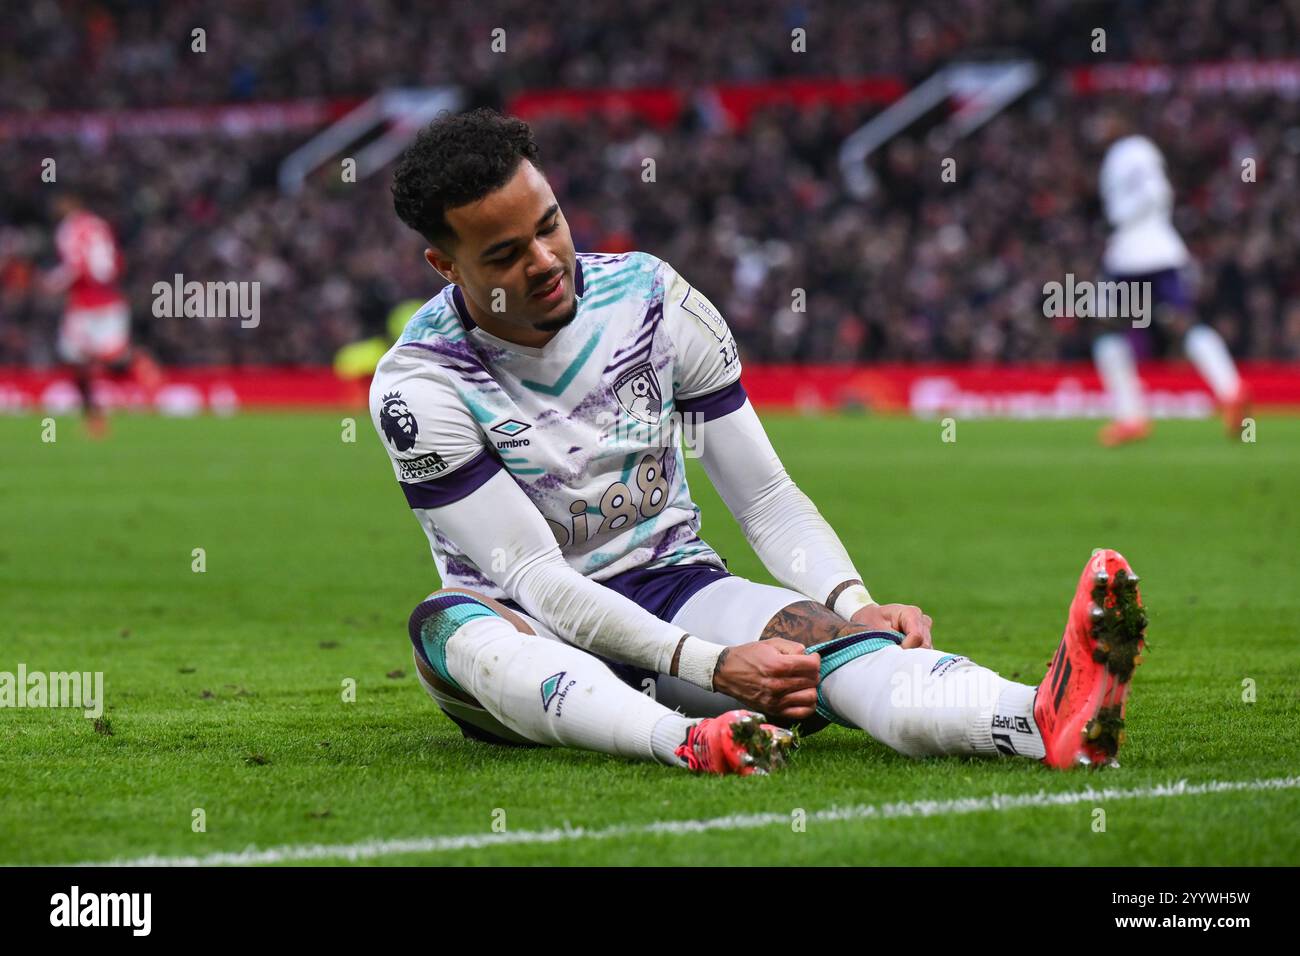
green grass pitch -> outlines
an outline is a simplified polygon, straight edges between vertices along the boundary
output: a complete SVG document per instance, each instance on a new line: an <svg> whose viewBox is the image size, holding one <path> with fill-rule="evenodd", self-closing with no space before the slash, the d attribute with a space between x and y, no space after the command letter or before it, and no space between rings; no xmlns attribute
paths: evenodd
<svg viewBox="0 0 1300 956"><path fill-rule="evenodd" d="M1298 864L1300 788L1254 789L1154 797L1147 788L1293 778L1300 774L1300 420L1262 416L1254 443L1228 442L1214 422L1165 422L1145 445L1103 451L1093 441L1096 422L959 422L956 443L942 443L940 424L901 419L764 417L788 470L839 532L878 599L921 604L935 619L935 644L1030 683L1040 679L1060 635L1074 582L1092 547L1118 547L1140 572L1151 619L1147 659L1136 674L1121 769L1059 774L1030 761L951 758L911 761L858 734L835 727L808 739L787 772L768 778L709 778L588 753L493 748L465 741L418 688L404 627L410 609L438 583L430 555L364 415L350 444L336 414L183 419L118 417L109 442L88 443L75 419L59 419L56 443L42 442L38 417L0 417L0 671L104 671L108 720L97 727L77 710L0 709L0 864L44 864L239 853L248 848L354 847L361 862L405 864ZM740 574L770 581L694 461L690 486L704 513L702 532ZM1009 809L995 801L967 805L944 801L1038 794L1079 794L1091 787L1127 791ZM206 572L192 571L193 548L205 549ZM342 700L344 679L356 680L356 702ZM836 819L818 811L876 806Z"/></svg>

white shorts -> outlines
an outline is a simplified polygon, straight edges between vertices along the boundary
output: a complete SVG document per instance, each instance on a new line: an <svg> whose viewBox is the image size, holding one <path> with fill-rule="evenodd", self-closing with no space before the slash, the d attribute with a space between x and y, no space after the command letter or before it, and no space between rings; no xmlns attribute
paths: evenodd
<svg viewBox="0 0 1300 956"><path fill-rule="evenodd" d="M82 364L93 361L112 362L125 356L129 345L129 308L124 301L90 309L77 309L66 312L60 327L58 348L61 359L72 364Z"/></svg>
<svg viewBox="0 0 1300 956"><path fill-rule="evenodd" d="M671 622L703 640L731 646L757 642L761 637L764 629L776 614L792 604L810 601L807 596L786 588L754 582L735 575L713 581L694 593L671 618ZM707 691L672 676L661 674L653 676L647 671L614 665L612 669L637 690L654 696L661 704L693 717L714 716L744 705L725 694ZM417 676L425 689L440 707L460 723L468 723L492 736L514 743L528 743L525 739L504 727L487 711L451 697L435 688L424 678L417 666ZM540 638L558 641L562 639L542 622L527 613L516 611Z"/></svg>

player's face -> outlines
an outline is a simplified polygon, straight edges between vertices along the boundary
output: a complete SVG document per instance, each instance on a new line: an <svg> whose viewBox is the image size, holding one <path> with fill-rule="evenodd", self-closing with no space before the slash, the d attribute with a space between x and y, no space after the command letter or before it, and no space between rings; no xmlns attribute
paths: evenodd
<svg viewBox="0 0 1300 956"><path fill-rule="evenodd" d="M445 275L459 285L472 306L474 320L491 333L507 340L530 345L543 344L576 315L575 275L576 257L567 223L544 176L529 161L523 161L511 179L500 189L473 203L447 211L446 218L458 236L453 258Z"/></svg>

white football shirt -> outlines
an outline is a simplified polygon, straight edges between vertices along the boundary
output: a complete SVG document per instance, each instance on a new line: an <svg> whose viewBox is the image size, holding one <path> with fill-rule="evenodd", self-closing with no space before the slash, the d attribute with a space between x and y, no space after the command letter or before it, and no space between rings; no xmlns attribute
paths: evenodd
<svg viewBox="0 0 1300 956"><path fill-rule="evenodd" d="M499 340L473 323L458 286L447 286L416 313L400 338L379 363L370 393L371 414L407 500L428 536L444 587L465 587L498 599L508 595L435 526L429 510L462 499L504 468L544 516L568 565L597 582L627 570L685 563L724 564L714 550L698 536L700 513L687 488L680 440L684 422L689 443L692 424L736 410L746 402L735 341L718 311L666 263L642 252L617 255L578 254L575 279L577 316L540 349ZM509 540L493 548L505 568L511 559Z"/></svg>
<svg viewBox="0 0 1300 956"><path fill-rule="evenodd" d="M1143 136L1131 135L1120 139L1110 146L1103 160L1100 175L1100 191L1107 218L1113 229L1104 254L1103 263L1105 269L1111 276L1124 277L1183 267L1189 262L1188 250L1172 224L1173 191L1166 174L1163 156L1152 141Z"/></svg>

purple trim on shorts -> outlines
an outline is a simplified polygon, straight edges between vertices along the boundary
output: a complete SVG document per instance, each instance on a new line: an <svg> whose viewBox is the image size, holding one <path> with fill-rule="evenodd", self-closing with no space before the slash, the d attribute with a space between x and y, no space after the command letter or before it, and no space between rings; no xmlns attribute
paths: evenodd
<svg viewBox="0 0 1300 956"><path fill-rule="evenodd" d="M719 579L731 576L730 572L711 564L691 563L648 568L638 568L623 572L599 583L619 593L662 620L669 622L689 599L701 589Z"/></svg>
<svg viewBox="0 0 1300 956"><path fill-rule="evenodd" d="M1193 305L1188 285L1181 269L1170 268L1146 273L1135 274L1107 275L1110 281L1126 283L1139 282L1151 282L1152 305L1168 305L1187 310Z"/></svg>
<svg viewBox="0 0 1300 956"><path fill-rule="evenodd" d="M689 412L701 415L704 420L719 418L741 407L747 399L747 395L739 380L714 392L689 398L678 398L676 404L677 410L684 414Z"/></svg>
<svg viewBox="0 0 1300 956"><path fill-rule="evenodd" d="M611 578L598 583L615 591L665 622L669 622L692 596L704 587L719 579L732 576L730 572L711 564L693 563L646 568L637 568L617 574ZM524 614L532 614L512 599L502 597L499 602Z"/></svg>
<svg viewBox="0 0 1300 956"><path fill-rule="evenodd" d="M1117 274L1107 273L1106 278L1110 281L1125 283L1149 282L1151 286L1151 299L1149 304L1152 310L1161 307L1171 308L1183 312L1190 312L1194 305L1184 270L1176 268L1171 268L1143 273ZM1156 344L1149 327L1135 328L1127 323L1123 334L1139 360L1146 360L1155 356Z"/></svg>
<svg viewBox="0 0 1300 956"><path fill-rule="evenodd" d="M484 449L463 465L450 474L415 483L399 482L411 509L440 507L453 503L469 495L504 467L501 461Z"/></svg>

